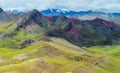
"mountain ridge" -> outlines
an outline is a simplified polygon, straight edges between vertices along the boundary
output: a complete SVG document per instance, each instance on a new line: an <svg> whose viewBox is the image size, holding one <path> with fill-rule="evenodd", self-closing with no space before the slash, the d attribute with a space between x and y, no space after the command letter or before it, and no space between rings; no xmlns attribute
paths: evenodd
<svg viewBox="0 0 120 73"><path fill-rule="evenodd" d="M117 13L108 13L97 11L87 10L89 11L64 11L57 9L48 9L46 10L42 10L41 13L43 13L45 15L50 16L63 15L68 17L77 18L83 20L92 20L96 18L101 18L108 21L112 21L118 24L120 24L119 20L118 20L120 17L120 13L116 12Z"/></svg>
<svg viewBox="0 0 120 73"><path fill-rule="evenodd" d="M80 20L76 18L72 18L64 16L58 15L60 16L46 16L39 12L39 11L35 9L29 12L20 14L18 18L13 25L8 23L7 29L8 28L12 28L7 30L4 30L4 32L1 31L3 36L2 37L2 38L6 38L1 41L9 41L6 39L11 38L17 42L19 43L15 44L17 43L13 43L17 46L22 47L22 44L26 42L26 41L35 41L35 40L45 36L54 37L56 37L63 38L76 45L81 46L85 46L87 47L101 45L110 45L117 44L118 40L119 42L120 35L119 37L120 31L120 25L113 22L110 22L100 18L98 18L91 20ZM3 46L8 44L6 43L2 43L2 47ZM20 40L15 40L19 38ZM7 45L9 46L11 46L12 45ZM20 35L21 37L18 36ZM27 42L26 45L28 44ZM6 25L5 28L6 29ZM22 36L21 34L22 32ZM30 43L32 42L28 42Z"/></svg>
<svg viewBox="0 0 120 73"><path fill-rule="evenodd" d="M62 37L72 42L77 45L81 46L85 45L84 46L98 45L102 44L103 45L110 45L114 43L112 41L117 39L118 38L120 37L115 35L119 35L120 26L119 25L112 22L109 22L99 18L97 18L93 20L85 20L87 21L80 20L73 18L69 18L65 16L59 16L53 17L55 16L47 17L45 16L40 13L39 12L39 11L34 9L30 12L26 13L24 17L24 14L23 17L19 18L17 29L22 28L27 28L28 25L32 25L36 27L33 29L37 29L37 27L43 28L43 30L47 29L45 33L47 37L48 36ZM96 36L95 40L92 36L91 38L91 35L95 35ZM23 26L18 26L21 25ZM116 38L111 38L114 37ZM32 19L32 23L31 21Z"/></svg>
<svg viewBox="0 0 120 73"><path fill-rule="evenodd" d="M119 17L120 19L120 13L118 12L114 13L116 12L111 13L113 12L110 13L109 11L109 13L100 11L97 11L93 10L95 11L90 10L86 11L75 11L69 10L69 11L57 9L48 9L39 11L40 12L44 15L47 16L56 16L60 15L68 17L75 18L83 20L92 20L96 18L101 18L108 21L112 21L118 24L120 24ZM30 10L23 12L25 11L20 11L15 10L11 11L7 11L14 14L20 14L29 12Z"/></svg>

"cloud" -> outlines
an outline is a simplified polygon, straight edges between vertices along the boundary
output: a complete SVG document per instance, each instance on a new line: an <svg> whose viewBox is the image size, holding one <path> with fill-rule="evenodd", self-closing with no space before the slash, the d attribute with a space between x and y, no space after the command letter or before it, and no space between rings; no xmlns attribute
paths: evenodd
<svg viewBox="0 0 120 73"><path fill-rule="evenodd" d="M54 8L68 10L78 10L76 11L85 10L106 10L119 12L118 11L120 12L120 0L33 0L35 1L31 0L0 0L0 7L4 7L3 8L8 10L9 9L17 9L22 10L31 9L29 10L33 9L37 9L42 10L50 8Z"/></svg>

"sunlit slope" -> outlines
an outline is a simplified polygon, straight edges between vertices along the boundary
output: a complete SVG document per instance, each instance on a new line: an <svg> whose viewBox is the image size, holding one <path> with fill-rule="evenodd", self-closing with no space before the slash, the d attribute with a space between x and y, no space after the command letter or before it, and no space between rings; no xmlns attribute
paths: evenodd
<svg viewBox="0 0 120 73"><path fill-rule="evenodd" d="M16 26L17 20L15 20L10 22L6 22L1 26L0 27L0 47L12 48L17 49L22 47L21 44L26 40L35 40L40 37L44 36L44 31L40 29L39 29L35 31L34 30L30 32L25 31L24 29L20 29L20 31L16 31L15 29L17 25Z"/></svg>
<svg viewBox="0 0 120 73"><path fill-rule="evenodd" d="M94 52L95 52L96 56L98 54L105 56L103 57L106 57L106 63L102 65L100 65L102 68L110 72L111 73L120 73L120 45L116 45L112 46L104 46L98 47L100 46L95 47L91 47L90 50Z"/></svg>
<svg viewBox="0 0 120 73"><path fill-rule="evenodd" d="M119 73L120 71L120 60L119 62L120 57L119 54L120 50L119 46L113 46L99 47L83 48L79 48L79 49L73 45L72 46L68 46L69 43L61 39L64 43L58 42L57 40L59 39L54 40L53 38L52 40L46 39L48 40L43 39L41 40L39 40L32 44L32 46L22 49L18 50L14 49L2 48L0 50L0 73Z"/></svg>

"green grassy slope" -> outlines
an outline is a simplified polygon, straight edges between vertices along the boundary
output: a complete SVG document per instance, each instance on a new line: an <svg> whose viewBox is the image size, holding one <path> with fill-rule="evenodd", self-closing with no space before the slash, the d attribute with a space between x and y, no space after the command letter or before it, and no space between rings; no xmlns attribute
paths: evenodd
<svg viewBox="0 0 120 73"><path fill-rule="evenodd" d="M101 66L105 69L111 73L120 73L120 45L116 45L112 46L105 46L97 47L99 46L90 48L90 50L96 52L94 53L98 54L105 56L108 60L106 61L108 62L102 65Z"/></svg>
<svg viewBox="0 0 120 73"><path fill-rule="evenodd" d="M100 47L98 46L89 48L77 49L73 46L68 46L68 44L63 43L63 44L59 42L51 40L51 41L40 40L38 41L37 41L30 46L26 48L18 50L14 49L4 48L0 48L0 73L119 73L120 71L120 60L119 62L120 56L119 57L120 50L119 45L113 46L108 46Z"/></svg>
<svg viewBox="0 0 120 73"><path fill-rule="evenodd" d="M30 39L33 40L37 40L35 39L42 37L40 36L44 36L44 31L42 29L36 30L38 31L33 31L29 32L24 29L20 29L20 31L16 31L15 29L17 25L16 22L17 24L16 20L14 21L4 23L1 27L0 25L0 47L13 48L17 49L15 48L21 48L21 43L22 43L26 40Z"/></svg>

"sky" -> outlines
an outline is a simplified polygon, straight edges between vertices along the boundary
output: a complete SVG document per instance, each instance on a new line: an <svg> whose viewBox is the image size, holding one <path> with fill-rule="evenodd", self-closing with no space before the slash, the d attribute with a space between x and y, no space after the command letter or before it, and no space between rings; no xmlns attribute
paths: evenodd
<svg viewBox="0 0 120 73"><path fill-rule="evenodd" d="M0 0L0 7L1 7L6 10L22 10L20 11L27 10L37 9L39 10L52 9L52 8L56 9L67 10L79 11L94 10L100 11L113 12L120 12L120 0Z"/></svg>

